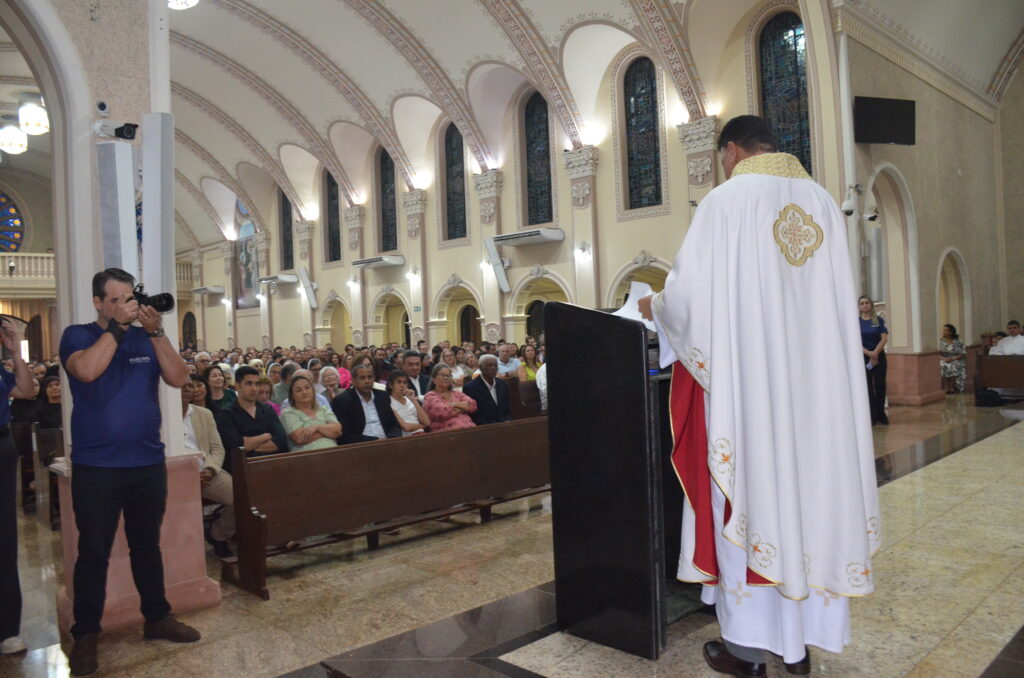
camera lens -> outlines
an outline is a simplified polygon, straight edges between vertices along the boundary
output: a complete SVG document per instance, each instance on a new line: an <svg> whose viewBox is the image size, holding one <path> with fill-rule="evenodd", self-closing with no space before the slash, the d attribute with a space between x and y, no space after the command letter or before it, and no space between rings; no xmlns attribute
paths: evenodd
<svg viewBox="0 0 1024 678"><path fill-rule="evenodd" d="M157 311L161 313L166 313L174 308L174 297L169 293L159 293L148 297L148 305L152 306Z"/></svg>

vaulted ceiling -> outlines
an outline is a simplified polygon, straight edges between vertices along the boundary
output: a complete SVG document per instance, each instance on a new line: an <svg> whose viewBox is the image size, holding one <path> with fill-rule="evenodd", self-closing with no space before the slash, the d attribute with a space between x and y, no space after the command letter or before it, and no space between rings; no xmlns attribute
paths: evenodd
<svg viewBox="0 0 1024 678"><path fill-rule="evenodd" d="M757 0L288 0L203 0L193 9L171 12L172 107L176 120L176 174L177 250L182 251L234 238L233 202L236 197L251 208L258 229L275 224L274 193L280 186L305 219L319 216L319 171L324 166L338 180L344 205L365 202L373 185L370 150L381 144L392 155L406 187L427 187L435 180L431 136L439 119L453 120L463 134L476 171L503 166L510 152L500 131L513 94L530 84L548 100L566 149L589 143L604 133L594 115L601 82L615 53L637 40L667 69L670 115L675 121L702 116L715 95L717 65L740 20L764 2ZM961 0L832 0L832 5L848 7L970 89L997 102L1024 50L1024 1L1005 0L965 3ZM28 67L6 36L0 34L0 113L13 112L17 92L35 90ZM4 158L1 166L48 176L49 135L31 138L31 152Z"/></svg>

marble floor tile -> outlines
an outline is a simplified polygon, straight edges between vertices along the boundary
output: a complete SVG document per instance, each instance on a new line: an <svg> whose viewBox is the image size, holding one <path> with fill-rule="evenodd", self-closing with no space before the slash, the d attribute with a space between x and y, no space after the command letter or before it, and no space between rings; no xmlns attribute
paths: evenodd
<svg viewBox="0 0 1024 678"><path fill-rule="evenodd" d="M250 678L268 678L309 665L312 658L321 653L319 648L279 629L269 629L236 634L225 640L172 655L175 663L196 675L207 676L246 676Z"/></svg>

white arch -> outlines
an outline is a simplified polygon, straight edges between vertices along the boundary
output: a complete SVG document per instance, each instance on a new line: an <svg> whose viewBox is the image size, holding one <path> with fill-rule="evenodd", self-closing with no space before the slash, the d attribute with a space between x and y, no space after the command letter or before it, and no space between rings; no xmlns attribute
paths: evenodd
<svg viewBox="0 0 1024 678"><path fill-rule="evenodd" d="M605 306L609 308L615 305L616 292L627 276L638 270L649 267L658 269L664 271L667 275L671 270L671 264L659 258L654 258L653 260L643 263L633 260L621 267L614 277L612 282L606 293L606 301Z"/></svg>
<svg viewBox="0 0 1024 678"><path fill-rule="evenodd" d="M99 238L95 238L92 185L95 172L94 140L91 124L93 113L87 75L74 41L52 4L44 0L8 0L0 5L0 22L12 38L32 69L47 104L53 132L52 147L53 224L56 261L58 320L62 326L94 320L95 312L88 296L76 292L87 288L100 262Z"/></svg>
<svg viewBox="0 0 1024 678"><path fill-rule="evenodd" d="M382 288L375 296L369 307L370 311L371 324L376 324L375 318L385 297L390 295L396 297L404 306L406 311L409 315L411 321L412 315L412 306L407 298L401 291L396 288Z"/></svg>
<svg viewBox="0 0 1024 678"><path fill-rule="evenodd" d="M481 296L474 286L463 280L453 284L445 283L435 296L430 307L435 316L430 320L448 320L447 315L447 305L453 293L460 288L468 292L473 299L474 304L478 310L482 309Z"/></svg>
<svg viewBox="0 0 1024 678"><path fill-rule="evenodd" d="M569 303L576 303L571 287L561 275L545 269L541 275L537 275L532 272L527 272L516 284L510 293L506 296L507 302L505 315L522 315L525 311L525 297L520 301L523 291L528 288L531 284L543 279L553 282L561 288Z"/></svg>
<svg viewBox="0 0 1024 678"><path fill-rule="evenodd" d="M350 319L354 318L350 304L333 289L328 294L322 305L317 318L317 328L331 327L330 323L332 314L335 306L340 303L345 309Z"/></svg>
<svg viewBox="0 0 1024 678"><path fill-rule="evenodd" d="M902 172L892 163L883 160L875 166L866 185L864 196L870 196L879 175L885 171L892 180L894 185L899 192L903 207L903 218L905 229L905 244L907 249L908 267L907 273L910 290L910 317L912 336L910 349L914 352L921 352L923 348L923 339L921 329L921 323L918 239L918 229L915 211L908 183Z"/></svg>
<svg viewBox="0 0 1024 678"><path fill-rule="evenodd" d="M942 273L947 257L952 259L958 270L962 287L963 299L964 327L958 328L962 337L966 337L965 346L970 344L974 336L973 319L973 306L972 299L973 295L969 271L962 253L956 247L948 246L940 255L938 262L938 268L936 273L935 302L936 314L940 306L940 298ZM943 323L939 322L940 328Z"/></svg>

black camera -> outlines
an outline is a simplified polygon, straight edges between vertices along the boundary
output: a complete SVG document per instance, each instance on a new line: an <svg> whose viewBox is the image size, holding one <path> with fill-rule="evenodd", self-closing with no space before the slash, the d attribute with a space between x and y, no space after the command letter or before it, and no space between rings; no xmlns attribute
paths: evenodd
<svg viewBox="0 0 1024 678"><path fill-rule="evenodd" d="M133 295L138 304L150 306L160 313L166 313L174 308L174 297L169 293L160 293L152 295L147 295L144 291L144 285L140 283L135 286L133 291Z"/></svg>

